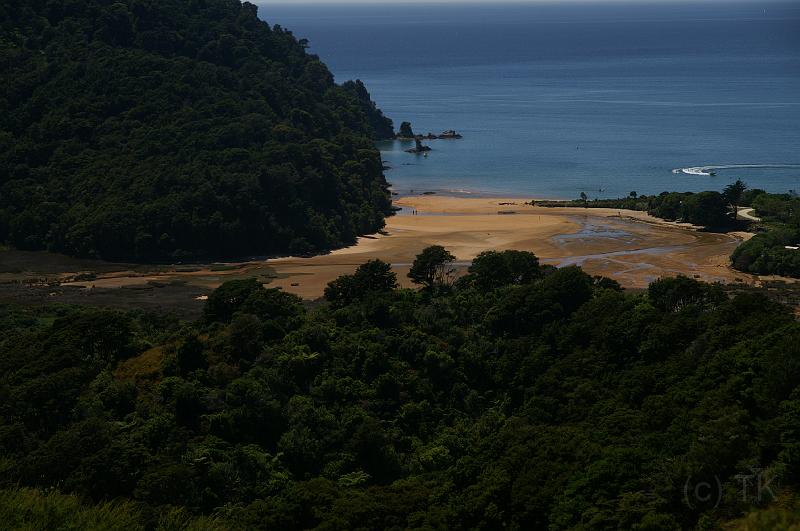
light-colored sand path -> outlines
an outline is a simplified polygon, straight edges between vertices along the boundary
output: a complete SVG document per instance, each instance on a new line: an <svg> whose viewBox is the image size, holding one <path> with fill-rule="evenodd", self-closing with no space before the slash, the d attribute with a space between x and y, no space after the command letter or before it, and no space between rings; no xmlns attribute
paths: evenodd
<svg viewBox="0 0 800 531"><path fill-rule="evenodd" d="M756 222L760 222L762 220L753 214L755 210L754 208L746 207L740 207L738 210L738 218L744 220Z"/></svg>

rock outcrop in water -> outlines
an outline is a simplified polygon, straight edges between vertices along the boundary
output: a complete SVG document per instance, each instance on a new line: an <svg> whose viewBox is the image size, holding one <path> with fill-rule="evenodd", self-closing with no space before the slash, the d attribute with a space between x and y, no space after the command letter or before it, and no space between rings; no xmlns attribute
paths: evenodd
<svg viewBox="0 0 800 531"><path fill-rule="evenodd" d="M459 139L463 138L463 136L455 131L456 130L447 130L438 136L439 139Z"/></svg>
<svg viewBox="0 0 800 531"><path fill-rule="evenodd" d="M415 138L415 147L410 149L406 150L406 152L415 154L427 152L433 150L428 146L422 144L420 138Z"/></svg>
<svg viewBox="0 0 800 531"><path fill-rule="evenodd" d="M410 123L406 121L401 123L397 137L399 139L409 139L416 138Z"/></svg>
<svg viewBox="0 0 800 531"><path fill-rule="evenodd" d="M447 130L438 135L430 132L426 135L418 134L414 133L410 122L403 122L400 126L399 131L395 137L397 140L426 140L449 139L460 139L464 137L461 134L454 130Z"/></svg>

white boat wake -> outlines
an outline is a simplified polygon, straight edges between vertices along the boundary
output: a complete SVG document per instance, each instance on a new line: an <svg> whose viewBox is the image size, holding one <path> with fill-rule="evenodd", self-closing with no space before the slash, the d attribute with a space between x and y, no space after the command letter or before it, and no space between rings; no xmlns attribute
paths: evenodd
<svg viewBox="0 0 800 531"><path fill-rule="evenodd" d="M715 165L681 168L673 169L672 174L681 174L709 176L714 176L717 170L738 169L800 169L800 164L736 164L732 165Z"/></svg>

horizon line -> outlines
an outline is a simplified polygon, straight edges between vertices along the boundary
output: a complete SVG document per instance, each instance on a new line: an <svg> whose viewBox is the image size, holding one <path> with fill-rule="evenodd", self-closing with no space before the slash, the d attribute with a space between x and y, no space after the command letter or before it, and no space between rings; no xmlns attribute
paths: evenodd
<svg viewBox="0 0 800 531"><path fill-rule="evenodd" d="M550 5L563 5L568 4L572 5L589 4L593 5L632 4L646 5L707 4L795 4L794 0L734 0L251 0L251 2L259 6L268 6L272 5L291 6L302 5L306 6L323 5L327 6L338 5L391 6L414 5L456 5L461 4L484 5L515 4Z"/></svg>

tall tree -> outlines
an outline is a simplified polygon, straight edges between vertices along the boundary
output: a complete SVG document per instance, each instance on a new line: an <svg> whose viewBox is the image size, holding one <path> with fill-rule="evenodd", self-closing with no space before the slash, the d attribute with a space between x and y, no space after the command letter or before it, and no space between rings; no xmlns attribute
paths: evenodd
<svg viewBox="0 0 800 531"><path fill-rule="evenodd" d="M538 259L533 253L524 251L507 250L502 252L494 251L486 251L479 254L473 261L469 269L469 279L475 286L485 289L494 289L505 285L529 283L540 276L541 272Z"/></svg>
<svg viewBox="0 0 800 531"><path fill-rule="evenodd" d="M741 180L737 179L737 181L729 185L724 188L723 195L734 210L734 220L738 219L738 208L744 193L747 189L747 185Z"/></svg>
<svg viewBox="0 0 800 531"><path fill-rule="evenodd" d="M408 274L408 276L414 283L422 285L427 288L432 288L435 286L447 285L451 283L455 270L451 263L455 261L455 257L443 247L439 245L434 245L426 248L419 254L416 257Z"/></svg>
<svg viewBox="0 0 800 531"><path fill-rule="evenodd" d="M390 292L398 287L396 274L391 269L391 265L375 258L359 266L354 274L342 276L329 283L325 289L324 295L327 300L336 306L343 306L364 298L379 292Z"/></svg>

